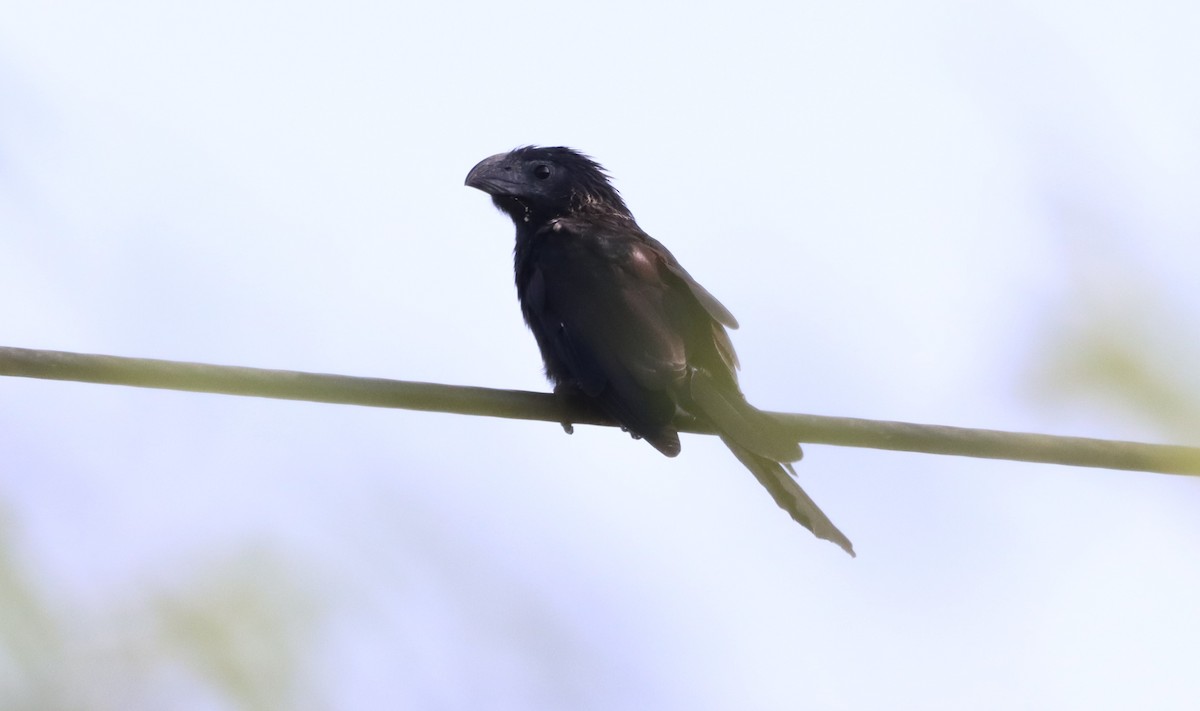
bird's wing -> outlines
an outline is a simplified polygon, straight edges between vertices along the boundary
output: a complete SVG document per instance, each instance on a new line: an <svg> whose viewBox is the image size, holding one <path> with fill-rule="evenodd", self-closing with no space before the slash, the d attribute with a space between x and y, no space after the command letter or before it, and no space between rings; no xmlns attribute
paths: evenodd
<svg viewBox="0 0 1200 711"><path fill-rule="evenodd" d="M643 233L644 240L662 260L664 267L687 287L697 302L716 322L732 329L738 329L738 322L729 310L706 289L701 285L686 271L665 246L653 238Z"/></svg>
<svg viewBox="0 0 1200 711"><path fill-rule="evenodd" d="M674 310L673 322L680 331L686 333L689 369L685 396L677 395L677 401L696 414L701 414L728 438L760 456L784 463L801 459L802 452L793 434L774 419L750 405L739 390L736 377L737 357L724 326L736 327L736 322L728 310L686 272L664 246L646 235L643 242L645 249L653 251L664 269L664 280L673 285L672 292L676 297L669 302Z"/></svg>
<svg viewBox="0 0 1200 711"><path fill-rule="evenodd" d="M684 311L677 318L699 329L689 335L693 343L710 342L723 365L714 363L709 365L728 372L730 381L736 382L736 371L740 366L731 340L725 328L738 329L738 322L728 309L686 271L670 251L658 241L642 232L644 243L659 259L664 278L679 285L678 295L682 297L686 294L692 298L679 298L676 306Z"/></svg>

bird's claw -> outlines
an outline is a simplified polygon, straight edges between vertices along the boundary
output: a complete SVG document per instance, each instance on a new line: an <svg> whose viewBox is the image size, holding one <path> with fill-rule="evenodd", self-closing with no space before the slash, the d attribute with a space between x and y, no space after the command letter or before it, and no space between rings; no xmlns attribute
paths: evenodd
<svg viewBox="0 0 1200 711"><path fill-rule="evenodd" d="M560 383L556 383L554 389L554 394L557 399L565 405L574 402L578 396L578 390L572 386ZM574 434L574 430L573 423L564 418L560 423L564 432L569 435Z"/></svg>

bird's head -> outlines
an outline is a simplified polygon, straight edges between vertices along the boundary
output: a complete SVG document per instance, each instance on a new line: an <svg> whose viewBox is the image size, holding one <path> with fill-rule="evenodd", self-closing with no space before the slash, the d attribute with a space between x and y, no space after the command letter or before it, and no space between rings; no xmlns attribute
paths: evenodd
<svg viewBox="0 0 1200 711"><path fill-rule="evenodd" d="M628 216L629 212L618 192L610 183L603 167L581 152L569 148L527 146L483 159L468 173L465 184L489 194L498 208L510 215L517 224L545 220L583 212L606 212Z"/></svg>

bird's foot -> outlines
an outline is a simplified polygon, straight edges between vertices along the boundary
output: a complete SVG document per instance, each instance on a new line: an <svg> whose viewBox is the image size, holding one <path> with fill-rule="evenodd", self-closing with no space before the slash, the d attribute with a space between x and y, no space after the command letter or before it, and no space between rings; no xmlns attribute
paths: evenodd
<svg viewBox="0 0 1200 711"><path fill-rule="evenodd" d="M572 386L561 384L556 384L554 388L554 396L563 406L564 411L568 410L579 398L579 390ZM569 435L574 434L574 427L572 422L565 416L560 424L564 432Z"/></svg>

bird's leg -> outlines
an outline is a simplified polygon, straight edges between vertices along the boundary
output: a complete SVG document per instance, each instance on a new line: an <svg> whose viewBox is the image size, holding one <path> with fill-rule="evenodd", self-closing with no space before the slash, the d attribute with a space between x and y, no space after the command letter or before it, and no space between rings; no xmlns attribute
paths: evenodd
<svg viewBox="0 0 1200 711"><path fill-rule="evenodd" d="M581 393L579 389L573 385L560 382L555 384L554 389L554 395L564 406L564 411L569 410L571 406L580 399ZM569 435L574 433L573 423L564 415L563 419L560 423L565 433Z"/></svg>

